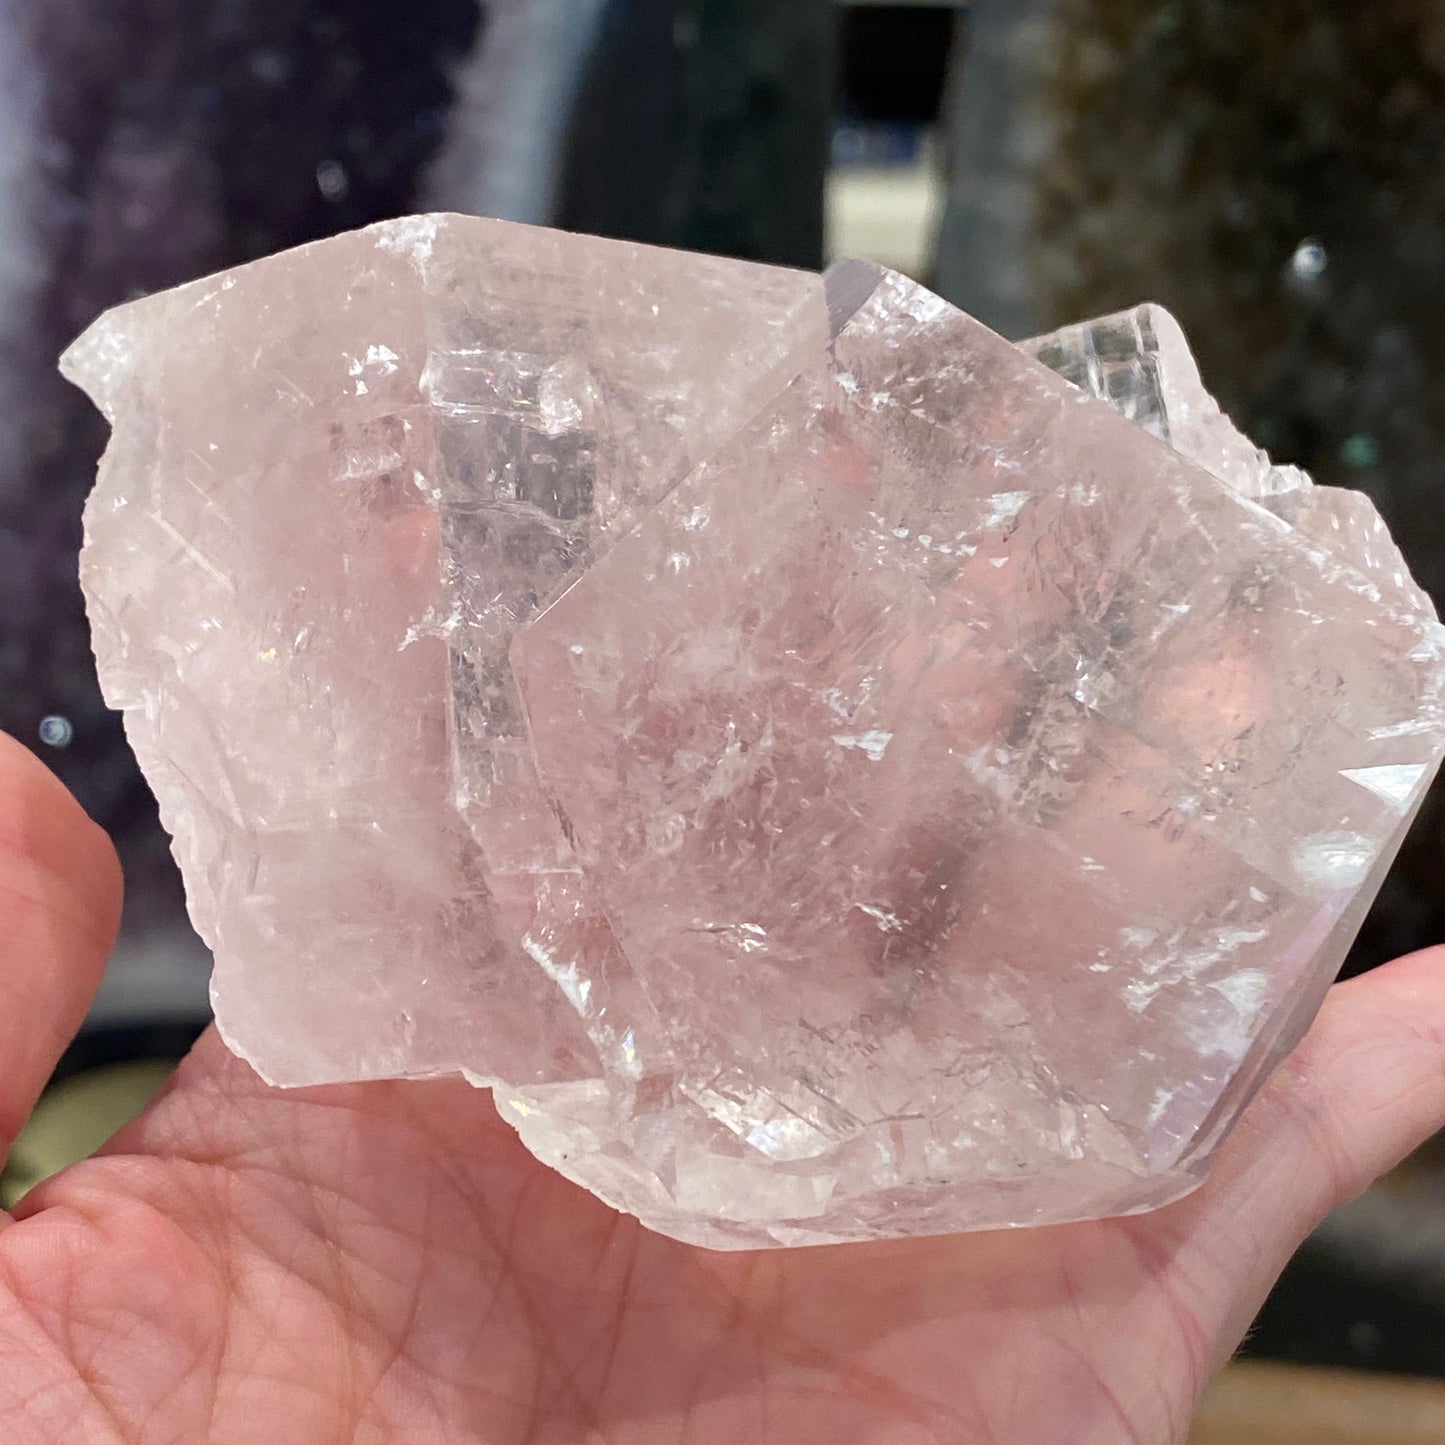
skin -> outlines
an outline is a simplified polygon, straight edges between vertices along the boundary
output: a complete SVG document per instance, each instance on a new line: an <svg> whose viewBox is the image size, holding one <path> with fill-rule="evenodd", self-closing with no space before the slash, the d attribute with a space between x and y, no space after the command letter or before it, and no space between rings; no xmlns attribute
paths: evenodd
<svg viewBox="0 0 1445 1445"><path fill-rule="evenodd" d="M1313 1224L1445 1122L1445 953L1436 950L1336 987L1310 1036L1247 1113L1206 1185L1184 1202L1148 1216L1047 1230L748 1255L704 1253L649 1233L534 1163L480 1092L452 1081L273 1091L207 1035L151 1109L100 1152L29 1194L14 1217L0 1215L0 1437L9 1445L58 1442L581 1442L923 1445L927 1442L1064 1445L1183 1442L1202 1389L1241 1336L1272 1281ZM93 995L117 923L121 883L110 845L36 759L0 737L0 1151L12 1140Z"/></svg>

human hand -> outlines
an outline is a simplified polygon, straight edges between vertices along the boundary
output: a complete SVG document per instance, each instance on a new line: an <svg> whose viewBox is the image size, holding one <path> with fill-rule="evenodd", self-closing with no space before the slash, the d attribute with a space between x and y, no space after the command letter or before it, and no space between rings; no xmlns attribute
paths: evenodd
<svg viewBox="0 0 1445 1445"><path fill-rule="evenodd" d="M99 1153L34 1190L0 1225L0 1441L29 1442L481 1442L897 1445L1106 1445L1182 1443L1205 1382L1242 1335L1273 1279L1313 1224L1445 1122L1445 954L1437 950L1336 987L1309 1038L1247 1113L1203 1189L1152 1215L1044 1230L752 1254L711 1254L649 1233L536 1163L494 1112L489 1095L459 1082L372 1084L294 1091L271 1090L208 1033L150 1109ZM0 1158L89 1004L117 923L121 880L110 846L38 761L0 737Z"/></svg>

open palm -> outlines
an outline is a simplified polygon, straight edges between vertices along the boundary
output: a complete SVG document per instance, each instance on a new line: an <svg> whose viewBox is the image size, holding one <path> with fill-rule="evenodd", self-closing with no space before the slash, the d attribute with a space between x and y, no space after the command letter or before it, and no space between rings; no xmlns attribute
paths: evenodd
<svg viewBox="0 0 1445 1445"><path fill-rule="evenodd" d="M481 1093L457 1082L374 1084L289 1092L270 1089L208 1034L153 1106L101 1153L31 1192L13 1218L0 1215L0 1440L27 1442L681 1442L1082 1445L1181 1441L1208 1376L1238 1339L1274 1276L1313 1223L1445 1120L1445 957L1421 955L1335 989L1313 1033L1237 1129L1208 1184L1188 1200L1151 1216L1064 1228L838 1248L713 1255L649 1233L535 1163ZM110 847L43 768L14 743L0 738L0 1154L15 1134L87 1005L115 927L121 884Z"/></svg>

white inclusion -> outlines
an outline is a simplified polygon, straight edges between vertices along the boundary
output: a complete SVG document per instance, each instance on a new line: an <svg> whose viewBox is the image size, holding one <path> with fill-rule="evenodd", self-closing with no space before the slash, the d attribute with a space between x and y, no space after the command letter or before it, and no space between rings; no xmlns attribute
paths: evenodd
<svg viewBox="0 0 1445 1445"><path fill-rule="evenodd" d="M582 656L585 652L585 647L581 644L572 644L569 649L570 654L574 656Z"/></svg>
<svg viewBox="0 0 1445 1445"><path fill-rule="evenodd" d="M674 552L668 555L667 563L669 570L675 573L679 573L691 565L691 558L688 554L681 552Z"/></svg>
<svg viewBox="0 0 1445 1445"><path fill-rule="evenodd" d="M1061 1110L1058 1129L1058 1142L1067 1157L1077 1159L1082 1158L1083 1150L1080 1140L1077 1115L1071 1110Z"/></svg>
<svg viewBox="0 0 1445 1445"><path fill-rule="evenodd" d="M1005 749L994 749L986 744L964 757L963 765L971 775L1001 798L1010 799L1015 791L1015 784L1007 769L1011 756Z"/></svg>
<svg viewBox="0 0 1445 1445"><path fill-rule="evenodd" d="M715 935L728 941L745 954L750 954L764 947L768 937L766 929L756 923L748 922L726 924L697 921L693 926L697 931Z"/></svg>
<svg viewBox="0 0 1445 1445"><path fill-rule="evenodd" d="M549 372L543 379L539 387L538 400L538 417L547 436L560 436L576 428L583 419L582 407L573 393L566 379Z"/></svg>
<svg viewBox="0 0 1445 1445"><path fill-rule="evenodd" d="M1164 986L1161 981L1147 982L1136 980L1125 986L1125 1002L1132 1011L1138 1013L1146 1009L1154 997Z"/></svg>
<svg viewBox="0 0 1445 1445"><path fill-rule="evenodd" d="M1021 464L1015 459L1008 457L999 446L980 445L978 450L992 460L995 470L1016 472L1022 470Z"/></svg>
<svg viewBox="0 0 1445 1445"><path fill-rule="evenodd" d="M1407 809L1415 790L1427 771L1426 764L1412 765L1387 765L1361 769L1341 770L1341 776L1362 786L1402 813Z"/></svg>
<svg viewBox="0 0 1445 1445"><path fill-rule="evenodd" d="M684 521L684 527L689 533L705 529L711 520L710 508L705 505L699 505L692 510Z"/></svg>
<svg viewBox="0 0 1445 1445"><path fill-rule="evenodd" d="M923 323L931 322L945 315L949 309L949 303L935 295L920 288L914 288L902 303L903 307L913 319Z"/></svg>
<svg viewBox="0 0 1445 1445"><path fill-rule="evenodd" d="M905 527L899 527L892 530L892 535L899 540L906 540L910 535L909 529Z"/></svg>
<svg viewBox="0 0 1445 1445"><path fill-rule="evenodd" d="M664 857L674 854L683 846L687 832L687 821L681 814L673 814L664 819L650 819L646 825L646 840L649 850L659 856Z"/></svg>
<svg viewBox="0 0 1445 1445"><path fill-rule="evenodd" d="M429 608L418 621L409 626L397 648L397 652L403 652L424 638L448 638L455 632L461 621L460 601L447 616L442 617L435 608Z"/></svg>
<svg viewBox="0 0 1445 1445"><path fill-rule="evenodd" d="M523 949L557 985L576 1012L585 1018L588 1013L588 1005L592 984L590 980L581 978L575 960L562 965L558 964L554 956L539 942L528 935L521 940Z"/></svg>
<svg viewBox="0 0 1445 1445"><path fill-rule="evenodd" d="M903 921L896 913L871 904L859 902L853 905L859 910L874 919L880 929L885 932L900 932L904 926Z"/></svg>
<svg viewBox="0 0 1445 1445"><path fill-rule="evenodd" d="M234 596L236 592L235 584L213 563L165 518L151 513L150 517L181 549L187 556Z"/></svg>
<svg viewBox="0 0 1445 1445"><path fill-rule="evenodd" d="M1294 867L1302 878L1311 883L1333 889L1353 887L1363 882L1375 857L1375 846L1369 837L1357 833L1340 831L1310 835L1299 842L1294 853Z"/></svg>
<svg viewBox="0 0 1445 1445"><path fill-rule="evenodd" d="M365 359L365 364L380 369L383 375L389 375L397 371L398 353L383 344L372 344L368 349Z"/></svg>
<svg viewBox="0 0 1445 1445"><path fill-rule="evenodd" d="M1255 1024L1268 991L1269 975L1265 970L1251 969L1242 971L1229 978L1211 982L1209 986L1230 1004L1234 1012L1234 1017L1221 1023L1207 1040L1201 1040L1209 1050L1234 1059L1242 1058L1249 1046Z"/></svg>
<svg viewBox="0 0 1445 1445"><path fill-rule="evenodd" d="M1145 928L1130 927L1120 929L1119 936L1120 943L1129 948L1140 948L1147 947L1158 939L1158 931Z"/></svg>
<svg viewBox="0 0 1445 1445"><path fill-rule="evenodd" d="M633 1029L628 1029L619 1042L619 1049L625 1069L630 1073L635 1073L637 1066L637 1053Z"/></svg>
<svg viewBox="0 0 1445 1445"><path fill-rule="evenodd" d="M1160 1088L1156 1093L1148 1115L1148 1122L1151 1126L1159 1122L1178 1091Z"/></svg>
<svg viewBox="0 0 1445 1445"><path fill-rule="evenodd" d="M990 565L996 569L1006 566L1009 559L1005 557L996 558L990 559Z"/></svg>
<svg viewBox="0 0 1445 1445"><path fill-rule="evenodd" d="M846 372L839 372L836 376L837 384L849 394L856 394L859 388L859 383L854 376Z"/></svg>
<svg viewBox="0 0 1445 1445"><path fill-rule="evenodd" d="M744 954L751 953L763 947L767 939L767 931L756 923L744 922L724 931Z"/></svg>
<svg viewBox="0 0 1445 1445"><path fill-rule="evenodd" d="M384 223L376 228L377 243L380 248L407 257L418 263L431 259L439 227L439 219L432 214L398 219Z"/></svg>
<svg viewBox="0 0 1445 1445"><path fill-rule="evenodd" d="M1389 737L1413 737L1417 733L1429 733L1435 726L1430 718L1412 718L1405 722L1397 722L1391 727L1372 727L1366 735L1372 743L1381 743Z"/></svg>
<svg viewBox="0 0 1445 1445"><path fill-rule="evenodd" d="M1269 974L1263 969L1247 969L1221 980L1211 982L1210 987L1223 996L1241 1015L1252 1016L1257 1013L1264 1001L1268 989Z"/></svg>
<svg viewBox="0 0 1445 1445"><path fill-rule="evenodd" d="M863 751L872 762L881 761L893 737L891 732L879 730L872 730L861 734L839 734L832 737L833 743L841 747Z"/></svg>
<svg viewBox="0 0 1445 1445"><path fill-rule="evenodd" d="M358 380L355 387L355 395L359 396L368 395L369 389L364 381Z"/></svg>
<svg viewBox="0 0 1445 1445"><path fill-rule="evenodd" d="M1262 890L1256 887L1249 888L1249 895L1253 901L1262 903L1267 901L1268 895Z"/></svg>
<svg viewBox="0 0 1445 1445"><path fill-rule="evenodd" d="M1241 946L1262 941L1268 937L1268 930L1263 928L1249 929L1218 929L1215 934L1215 945L1224 952L1219 957L1224 956Z"/></svg>
<svg viewBox="0 0 1445 1445"><path fill-rule="evenodd" d="M997 493L989 498L990 511L981 524L985 530L1002 526L1016 517L1029 499L1030 494L1026 491Z"/></svg>

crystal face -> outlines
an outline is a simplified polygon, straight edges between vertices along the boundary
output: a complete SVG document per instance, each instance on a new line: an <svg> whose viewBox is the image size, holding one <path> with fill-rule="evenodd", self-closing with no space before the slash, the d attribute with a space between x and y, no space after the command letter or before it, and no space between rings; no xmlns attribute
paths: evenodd
<svg viewBox="0 0 1445 1445"><path fill-rule="evenodd" d="M461 1071L486 1084L537 1156L657 1229L718 1248L820 1242L1063 1221L1157 1207L1193 1187L1247 1100L1310 1021L1445 750L1445 637L1369 502L1269 464L1214 406L1172 317L1148 306L1015 348L901 276L845 262L826 278L476 220L425 216L332 240L111 312L65 359L113 420L114 436L89 510L83 567L102 672L174 832L197 926L215 949L217 1019L230 1045L283 1085Z"/></svg>

